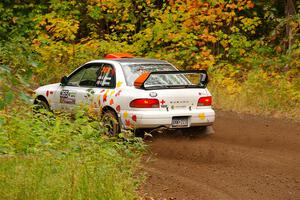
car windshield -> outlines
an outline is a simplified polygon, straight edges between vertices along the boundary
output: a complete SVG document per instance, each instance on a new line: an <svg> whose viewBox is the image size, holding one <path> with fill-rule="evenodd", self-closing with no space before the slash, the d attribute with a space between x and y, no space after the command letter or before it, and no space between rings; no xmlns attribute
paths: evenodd
<svg viewBox="0 0 300 200"><path fill-rule="evenodd" d="M123 68L127 83L130 87L134 85L134 81L142 74L146 72L168 71L176 71L177 69L171 65L169 64L126 64L128 65L123 65ZM195 85L185 76L187 75L179 74L152 74L148 79L145 83L144 82L145 87L155 87L172 86L193 85Z"/></svg>

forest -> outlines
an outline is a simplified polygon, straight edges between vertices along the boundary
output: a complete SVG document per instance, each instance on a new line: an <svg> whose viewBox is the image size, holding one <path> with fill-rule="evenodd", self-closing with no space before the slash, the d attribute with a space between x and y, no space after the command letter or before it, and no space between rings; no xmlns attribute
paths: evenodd
<svg viewBox="0 0 300 200"><path fill-rule="evenodd" d="M76 125L70 117L63 114L54 116L42 115L38 118L31 113L30 100L33 96L33 90L42 85L57 82L62 77L89 60L102 58L107 53L129 53L139 57L155 58L169 61L181 69L204 69L208 71L210 81L208 86L214 98L214 108L282 118L300 121L300 2L295 0L145 0L1 0L0 5L0 156L0 195L6 199L54 199L80 199L87 196L91 199L129 199L136 198L136 190L143 180L143 174L137 176L136 172L142 155L146 148L141 140L133 137L130 133L124 133L118 138L107 138L97 119L91 122L83 111L75 117ZM96 168L100 162L103 168ZM122 171L118 170L119 166L123 166Z"/></svg>

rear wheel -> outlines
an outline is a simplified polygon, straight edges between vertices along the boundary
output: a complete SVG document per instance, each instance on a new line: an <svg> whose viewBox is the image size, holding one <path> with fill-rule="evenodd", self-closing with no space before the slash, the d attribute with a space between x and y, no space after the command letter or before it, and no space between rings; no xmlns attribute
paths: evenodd
<svg viewBox="0 0 300 200"><path fill-rule="evenodd" d="M104 127L107 128L107 133L112 136L116 135L120 132L120 128L117 116L116 115L113 111L109 110L108 110L106 111L105 111L103 115L103 119Z"/></svg>

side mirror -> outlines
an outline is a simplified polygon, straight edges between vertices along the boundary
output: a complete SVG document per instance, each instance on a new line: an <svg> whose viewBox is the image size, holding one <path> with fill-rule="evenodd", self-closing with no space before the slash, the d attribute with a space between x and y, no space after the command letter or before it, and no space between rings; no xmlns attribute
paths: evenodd
<svg viewBox="0 0 300 200"><path fill-rule="evenodd" d="M64 86L66 85L68 81L68 77L67 76L63 76L61 79L61 85Z"/></svg>

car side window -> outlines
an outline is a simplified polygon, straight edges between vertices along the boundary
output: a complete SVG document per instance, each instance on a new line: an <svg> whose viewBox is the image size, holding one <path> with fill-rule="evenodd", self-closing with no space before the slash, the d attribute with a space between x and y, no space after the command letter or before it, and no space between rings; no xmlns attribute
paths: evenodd
<svg viewBox="0 0 300 200"><path fill-rule="evenodd" d="M96 82L101 65L102 64L89 64L82 67L78 70L72 74L70 76L67 85L70 86L75 86L92 87L96 86Z"/></svg>
<svg viewBox="0 0 300 200"><path fill-rule="evenodd" d="M98 72L100 68L100 66L92 66L88 68L87 68L84 73L82 77L81 78L79 85L82 86L91 87L96 86L96 81Z"/></svg>
<svg viewBox="0 0 300 200"><path fill-rule="evenodd" d="M116 79L115 70L113 66L108 64L103 64L102 68L100 70L97 78L96 85L97 87L101 87L114 88L116 84Z"/></svg>
<svg viewBox="0 0 300 200"><path fill-rule="evenodd" d="M68 81L67 85L70 86L79 86L80 81L85 72L86 69L85 68L81 68L80 70L71 75Z"/></svg>

